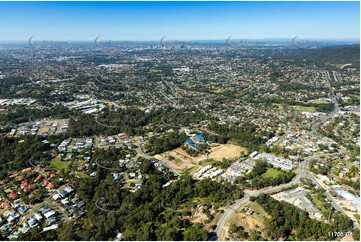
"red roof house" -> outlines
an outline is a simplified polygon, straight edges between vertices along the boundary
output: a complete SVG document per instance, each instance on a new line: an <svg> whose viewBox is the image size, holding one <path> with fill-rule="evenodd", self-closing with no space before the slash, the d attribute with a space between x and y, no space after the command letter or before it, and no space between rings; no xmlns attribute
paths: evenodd
<svg viewBox="0 0 361 242"><path fill-rule="evenodd" d="M54 187L53 183L49 182L47 185L48 190L49 189L53 189Z"/></svg>
<svg viewBox="0 0 361 242"><path fill-rule="evenodd" d="M16 194L18 193L12 192L10 193L6 196L10 199L16 199L18 195Z"/></svg>

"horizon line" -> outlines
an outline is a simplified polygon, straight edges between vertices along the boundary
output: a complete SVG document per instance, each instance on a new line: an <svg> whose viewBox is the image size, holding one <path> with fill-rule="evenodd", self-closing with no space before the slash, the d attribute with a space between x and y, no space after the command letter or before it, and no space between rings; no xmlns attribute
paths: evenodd
<svg viewBox="0 0 361 242"><path fill-rule="evenodd" d="M177 41L225 41L229 39L232 41L239 40L291 40L295 38L302 40L318 40L341 41L356 41L360 42L360 39L350 38L310 38L294 36L292 37L277 37L255 38L232 38L232 36L228 36L227 38L222 39L216 38L218 39L212 38L206 39L191 39L171 38L167 38L163 40L164 42ZM119 41L130 42L128 41L137 42L161 42L164 37L157 39L119 39L109 38L99 39L100 42L105 41ZM93 39L76 39L72 40L66 39L55 39L57 38L51 39L34 39L34 41L52 41L75 42L94 42L101 36L98 36ZM17 40L0 40L0 42L15 42L28 43L32 36L27 39Z"/></svg>

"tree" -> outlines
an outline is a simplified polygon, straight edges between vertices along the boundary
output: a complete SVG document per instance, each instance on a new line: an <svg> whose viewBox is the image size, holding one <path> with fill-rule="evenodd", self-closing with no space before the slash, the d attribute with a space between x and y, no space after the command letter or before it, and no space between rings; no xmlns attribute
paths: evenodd
<svg viewBox="0 0 361 242"><path fill-rule="evenodd" d="M191 226L186 229L183 234L184 236L184 240L193 241L204 241L208 240L208 232L202 228L198 226Z"/></svg>

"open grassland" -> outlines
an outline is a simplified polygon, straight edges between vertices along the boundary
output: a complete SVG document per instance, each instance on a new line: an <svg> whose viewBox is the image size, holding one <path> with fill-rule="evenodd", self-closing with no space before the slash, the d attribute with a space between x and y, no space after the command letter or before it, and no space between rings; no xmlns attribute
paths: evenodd
<svg viewBox="0 0 361 242"><path fill-rule="evenodd" d="M316 108L311 106L304 106L292 105L294 106L289 106L289 109L291 109L303 112L316 112ZM283 105L278 103L272 103L273 106L277 106L278 108L283 109Z"/></svg>
<svg viewBox="0 0 361 242"><path fill-rule="evenodd" d="M316 108L311 106L290 106L290 108L291 108L298 111L307 112L316 112Z"/></svg>
<svg viewBox="0 0 361 242"><path fill-rule="evenodd" d="M274 168L269 168L263 175L262 173L262 177L267 178L274 178L281 174L282 174L282 172Z"/></svg>
<svg viewBox="0 0 361 242"><path fill-rule="evenodd" d="M55 169L59 171L62 169L66 169L71 163L71 161L61 161L60 157L55 157L55 158L51 160L50 165L50 167Z"/></svg>

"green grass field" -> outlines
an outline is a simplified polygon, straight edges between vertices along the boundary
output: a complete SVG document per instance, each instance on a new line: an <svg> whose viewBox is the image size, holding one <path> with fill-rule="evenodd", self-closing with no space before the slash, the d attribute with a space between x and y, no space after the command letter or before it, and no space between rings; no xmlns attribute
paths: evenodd
<svg viewBox="0 0 361 242"><path fill-rule="evenodd" d="M52 159L50 163L50 167L55 169L57 170L66 169L71 163L71 161L62 161L61 162L60 157L55 157L57 158Z"/></svg>
<svg viewBox="0 0 361 242"><path fill-rule="evenodd" d="M328 102L321 100L315 100L310 103L319 104L324 104L328 103Z"/></svg>
<svg viewBox="0 0 361 242"><path fill-rule="evenodd" d="M277 106L278 108L282 108L282 104L276 103L272 103L272 106Z"/></svg>
<svg viewBox="0 0 361 242"><path fill-rule="evenodd" d="M76 175L81 178L89 178L90 176L89 175L84 173L85 172L77 172Z"/></svg>
<svg viewBox="0 0 361 242"><path fill-rule="evenodd" d="M249 207L253 209L255 212L257 216L258 214L261 218L265 218L270 217L264 209L256 202L252 202Z"/></svg>
<svg viewBox="0 0 361 242"><path fill-rule="evenodd" d="M282 172L277 170L274 168L269 168L263 175L262 173L262 177L267 178L272 178L276 177L280 174L282 174Z"/></svg>
<svg viewBox="0 0 361 242"><path fill-rule="evenodd" d="M223 93L228 90L221 88L220 89L212 90L213 93Z"/></svg>
<svg viewBox="0 0 361 242"><path fill-rule="evenodd" d="M292 107L292 109L304 112L316 112L316 111L315 107L301 106L290 106L291 109Z"/></svg>
<svg viewBox="0 0 361 242"><path fill-rule="evenodd" d="M300 168L296 168L293 172L297 175L300 171Z"/></svg>
<svg viewBox="0 0 361 242"><path fill-rule="evenodd" d="M204 159L206 160L201 160L199 163L199 165L205 167L203 166L212 165L212 163L216 160L210 159Z"/></svg>
<svg viewBox="0 0 361 242"><path fill-rule="evenodd" d="M311 106L304 106L292 105L294 106L289 106L290 109L292 109L303 112L316 112L316 108ZM277 106L279 108L283 108L283 105L278 103L272 103L273 106Z"/></svg>
<svg viewBox="0 0 361 242"><path fill-rule="evenodd" d="M192 87L192 85L188 82L183 82L182 81L181 86L187 89L191 89Z"/></svg>
<svg viewBox="0 0 361 242"><path fill-rule="evenodd" d="M175 158L173 162L177 165L179 165L183 164L183 161L179 158Z"/></svg>
<svg viewBox="0 0 361 242"><path fill-rule="evenodd" d="M193 167L182 170L181 174L184 175L190 175L194 173L196 171L197 167L195 167L197 166Z"/></svg>

